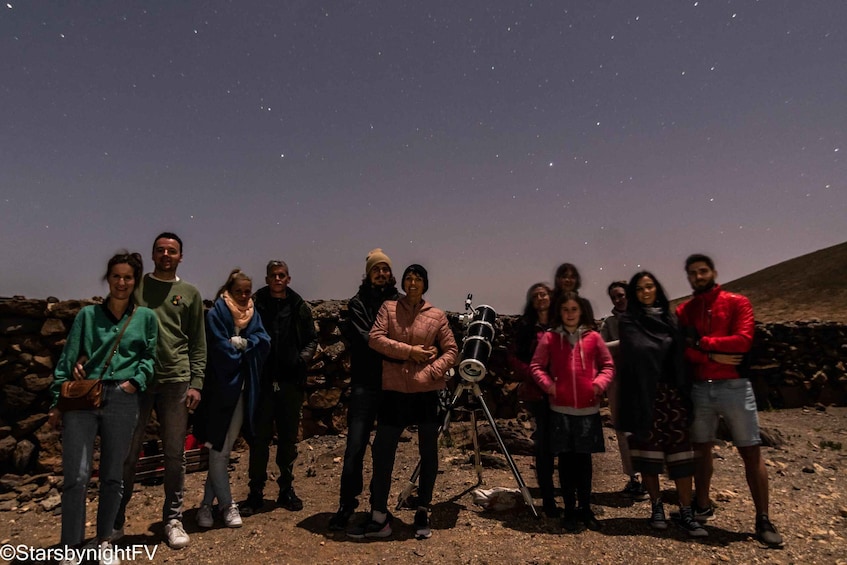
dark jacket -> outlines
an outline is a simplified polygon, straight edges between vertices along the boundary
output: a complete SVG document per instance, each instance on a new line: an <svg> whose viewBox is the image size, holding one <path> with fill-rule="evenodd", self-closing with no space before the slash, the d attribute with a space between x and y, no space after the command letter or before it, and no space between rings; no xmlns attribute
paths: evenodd
<svg viewBox="0 0 847 565"><path fill-rule="evenodd" d="M619 327L621 352L618 369L619 416L618 429L646 438L653 426L653 408L659 382L666 383L679 391L690 413L690 385L684 370L684 360L685 340L678 328L676 318L671 314L662 316L643 313L637 315L627 311L619 316Z"/></svg>
<svg viewBox="0 0 847 565"><path fill-rule="evenodd" d="M348 317L341 323L341 330L343 335L349 343L351 359L351 384L360 385L373 390L382 390L382 363L384 356L368 346L369 332L373 325L380 307L387 300L397 300L399 296L395 285L375 287L365 280L361 285L356 295L348 301Z"/></svg>
<svg viewBox="0 0 847 565"><path fill-rule="evenodd" d="M205 367L206 372L202 392L202 400L194 419L195 425L194 432L200 441L211 443L214 449L221 450L241 392L244 392L244 419L243 430L245 438L252 439L254 432L254 421L260 392L259 387L262 368L270 348L270 339L264 328L260 317L254 314L246 328L239 334L247 340L247 348L242 351L232 345L230 338L236 334L232 316L224 300L219 297L206 315L207 360Z"/></svg>
<svg viewBox="0 0 847 565"><path fill-rule="evenodd" d="M530 363L538 343L547 328L539 323L531 323L523 317L518 321L518 327L515 332L515 336L508 348L507 362L521 380L518 390L518 398L526 402L534 402L546 399L546 395L538 386L532 377Z"/></svg>
<svg viewBox="0 0 847 565"><path fill-rule="evenodd" d="M271 349L264 367L262 381L267 386L274 382L295 382L301 384L305 384L307 365L314 355L317 348L317 336L311 309L301 296L289 287L286 298L275 298L271 296L269 288L265 286L258 290L253 297L256 311L260 316L263 324L271 340Z"/></svg>

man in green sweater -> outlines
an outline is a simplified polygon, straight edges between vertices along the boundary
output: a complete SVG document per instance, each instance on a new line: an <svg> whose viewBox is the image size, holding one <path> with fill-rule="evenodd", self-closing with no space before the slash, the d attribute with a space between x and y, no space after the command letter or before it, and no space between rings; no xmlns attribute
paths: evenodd
<svg viewBox="0 0 847 565"><path fill-rule="evenodd" d="M206 345L203 303L199 291L176 276L177 267L182 260L182 240L175 234L166 232L159 235L154 241L152 258L154 263L154 273L145 275L136 288L134 296L137 304L152 309L157 314L159 330L154 378L151 386L140 398L139 416L130 452L124 466L124 490L120 508L115 524L115 540L123 535L126 507L132 497L137 461L142 448L146 428L152 411L155 406L164 453L164 483L165 499L162 516L167 543L173 550L188 546L189 540L182 523L182 514L185 474L185 440L189 411L193 411L200 401L206 362Z"/></svg>

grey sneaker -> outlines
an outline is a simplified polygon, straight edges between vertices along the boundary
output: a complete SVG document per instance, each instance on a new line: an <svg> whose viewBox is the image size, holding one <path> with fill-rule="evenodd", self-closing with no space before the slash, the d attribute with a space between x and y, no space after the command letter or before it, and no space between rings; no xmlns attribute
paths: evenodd
<svg viewBox="0 0 847 565"><path fill-rule="evenodd" d="M680 507L679 519L677 523L692 537L699 538L708 536L708 531L698 522L694 518L693 511L690 506Z"/></svg>
<svg viewBox="0 0 847 565"><path fill-rule="evenodd" d="M196 516L196 520L198 527L206 529L211 528L214 524L214 520L212 508L210 504L203 503L200 507L197 512Z"/></svg>
<svg viewBox="0 0 847 565"><path fill-rule="evenodd" d="M714 519L715 512L715 508L711 503L705 507L699 507L695 499L691 506L695 520L701 523L706 523L706 522Z"/></svg>
<svg viewBox="0 0 847 565"><path fill-rule="evenodd" d="M663 504L660 500L651 504L652 509L651 516L649 520L649 525L653 528L659 530L666 530L668 526Z"/></svg>
<svg viewBox="0 0 847 565"><path fill-rule="evenodd" d="M172 549L181 549L185 547L189 544L190 539L183 526L180 520L176 519L172 519L165 525L164 530L167 543Z"/></svg>
<svg viewBox="0 0 847 565"><path fill-rule="evenodd" d="M222 518L225 525L230 528L238 528L242 526L242 519L237 504L233 502L222 510Z"/></svg>

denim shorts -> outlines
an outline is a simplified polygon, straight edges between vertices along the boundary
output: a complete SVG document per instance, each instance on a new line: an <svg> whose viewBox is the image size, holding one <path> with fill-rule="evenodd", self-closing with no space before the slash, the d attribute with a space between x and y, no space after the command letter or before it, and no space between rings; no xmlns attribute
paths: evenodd
<svg viewBox="0 0 847 565"><path fill-rule="evenodd" d="M691 429L691 442L696 443L709 443L715 441L719 417L723 418L731 433L734 444L738 447L747 447L761 444L757 406L751 383L748 379L730 379L726 380L704 381L695 382L692 391L692 398L694 409L693 423Z"/></svg>

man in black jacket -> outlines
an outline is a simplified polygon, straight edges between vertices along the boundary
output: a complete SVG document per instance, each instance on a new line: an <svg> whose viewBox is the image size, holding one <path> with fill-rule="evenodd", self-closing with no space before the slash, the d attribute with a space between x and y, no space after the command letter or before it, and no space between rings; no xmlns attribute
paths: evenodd
<svg viewBox="0 0 847 565"><path fill-rule="evenodd" d="M261 509L264 502L263 493L267 475L267 468L274 421L277 429L278 441L276 462L281 472L277 481L279 485L278 505L292 511L303 509L303 503L293 489L293 466L297 456L297 437L304 399L307 367L317 348L317 336L310 307L301 297L288 286L291 280L288 267L284 261L273 260L268 263L266 271L266 286L258 290L253 297L255 309L271 339L271 350L264 366L256 418L255 437L250 438L249 473L249 494L241 513L249 516Z"/></svg>
<svg viewBox="0 0 847 565"><path fill-rule="evenodd" d="M370 251L366 259L365 275L357 293L348 303L348 317L342 325L342 333L349 343L351 355L351 391L347 417L348 423L347 441L341 478L340 501L339 509L329 522L329 529L339 531L344 529L358 504L357 498L363 488L363 460L376 417L382 393L382 356L368 346L369 332L383 303L387 300L398 300L398 292L391 268L391 261L380 248Z"/></svg>

